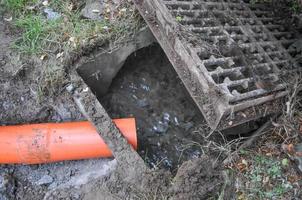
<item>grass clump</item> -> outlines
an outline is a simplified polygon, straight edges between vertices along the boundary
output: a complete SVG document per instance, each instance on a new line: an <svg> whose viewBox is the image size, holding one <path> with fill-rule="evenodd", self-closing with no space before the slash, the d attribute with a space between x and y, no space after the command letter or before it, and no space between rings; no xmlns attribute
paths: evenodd
<svg viewBox="0 0 302 200"><path fill-rule="evenodd" d="M19 14L25 10L26 6L28 6L32 4L37 3L38 0L1 0L2 2L2 3L6 9L14 13L15 14Z"/></svg>
<svg viewBox="0 0 302 200"><path fill-rule="evenodd" d="M288 180L287 175L285 171L288 165L284 165L284 160L279 160L275 158L264 155L257 155L249 160L249 167L243 172L243 176L245 180L245 188L242 188L242 194L240 199L282 199L285 197L286 193L290 191L293 187Z"/></svg>
<svg viewBox="0 0 302 200"><path fill-rule="evenodd" d="M300 0L292 0L290 3L290 9L295 13L301 13L302 11L302 1Z"/></svg>
<svg viewBox="0 0 302 200"><path fill-rule="evenodd" d="M5 9L9 12L11 11L14 18L12 22L22 33L15 43L14 47L22 53L33 54L57 53L61 51L71 50L75 50L80 47L95 41L106 41L117 42L121 40L127 35L131 34L136 29L140 27L140 19L139 15L135 10L133 5L126 1L115 8L110 8L108 13L107 11L103 13L102 20L95 20L85 19L80 15L81 11L82 5L77 5L70 1L53 0L46 5L39 1L35 0L3 0ZM46 8L54 12L59 16L58 19L48 19L45 12Z"/></svg>
<svg viewBox="0 0 302 200"><path fill-rule="evenodd" d="M51 32L52 32L58 29L58 22L56 21L48 21L41 15L35 15L31 14L17 19L15 24L17 28L19 28L23 30L23 32L21 36L16 42L14 46L17 49L21 51L19 52L32 54L39 53L43 50L44 45L46 39L50 36Z"/></svg>
<svg viewBox="0 0 302 200"><path fill-rule="evenodd" d="M39 62L35 71L42 72L36 80L40 88L39 93L43 96L48 96L58 90L54 89L63 86L65 81L64 62L74 55L81 54L83 49L88 49L105 44L110 44L111 49L115 47L142 27L143 22L140 16L134 7L134 5L126 0L122 0L119 4L112 6L110 2L103 2L105 8L100 15L100 20L85 19L81 14L81 11L84 6L86 1L60 0L43 1L39 0L0 0L0 13L5 14L10 28L16 32L16 38L12 45L16 53L26 57L34 58L35 62ZM46 64L51 60L50 64Z"/></svg>

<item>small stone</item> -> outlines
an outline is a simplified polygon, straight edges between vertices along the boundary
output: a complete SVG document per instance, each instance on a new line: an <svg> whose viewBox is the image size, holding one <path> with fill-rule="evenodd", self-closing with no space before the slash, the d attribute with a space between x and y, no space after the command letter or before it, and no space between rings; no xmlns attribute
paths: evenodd
<svg viewBox="0 0 302 200"><path fill-rule="evenodd" d="M93 9L92 12L95 13L100 13L100 10L96 9Z"/></svg>
<svg viewBox="0 0 302 200"><path fill-rule="evenodd" d="M83 92L88 92L89 90L89 88L87 87L83 89Z"/></svg>
<svg viewBox="0 0 302 200"><path fill-rule="evenodd" d="M0 174L0 191L4 190L5 186L5 183L8 181L5 181L4 176L1 176Z"/></svg>
<svg viewBox="0 0 302 200"><path fill-rule="evenodd" d="M48 175L44 175L41 179L36 182L37 185L47 185L52 183L53 182L53 178L52 177Z"/></svg>
<svg viewBox="0 0 302 200"><path fill-rule="evenodd" d="M46 0L41 3L45 6L46 6L50 3Z"/></svg>
<svg viewBox="0 0 302 200"><path fill-rule="evenodd" d="M11 22L13 18L12 17L11 15L9 18L4 18L4 21Z"/></svg>
<svg viewBox="0 0 302 200"><path fill-rule="evenodd" d="M5 101L4 103L3 101L2 107L5 109L3 110L7 110L10 109L11 105L10 103Z"/></svg>
<svg viewBox="0 0 302 200"><path fill-rule="evenodd" d="M55 20L60 18L61 16L59 13L54 11L50 8L45 8L44 11L45 14L47 14L47 19L51 20Z"/></svg>
<svg viewBox="0 0 302 200"><path fill-rule="evenodd" d="M40 56L40 60L44 60L47 56L48 55L44 54Z"/></svg>
<svg viewBox="0 0 302 200"><path fill-rule="evenodd" d="M102 28L107 31L108 29L109 31L109 27L107 26L103 26Z"/></svg>
<svg viewBox="0 0 302 200"><path fill-rule="evenodd" d="M102 2L100 1L92 0L88 0L86 3L85 7L82 9L81 14L83 17L94 20L102 20L103 18L102 14L104 9L104 6Z"/></svg>

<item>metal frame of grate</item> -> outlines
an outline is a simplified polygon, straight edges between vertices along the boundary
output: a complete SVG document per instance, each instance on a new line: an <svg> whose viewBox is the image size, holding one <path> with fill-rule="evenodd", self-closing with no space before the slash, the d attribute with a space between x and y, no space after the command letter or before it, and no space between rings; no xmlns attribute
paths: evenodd
<svg viewBox="0 0 302 200"><path fill-rule="evenodd" d="M137 7L170 60L179 76L212 129L224 129L278 112L276 108L282 101L282 97L288 94L287 85L279 79L282 73L296 70L299 66L294 57L296 52L288 47L296 41L298 34L292 31L288 31L273 14L268 7L255 4L251 5L240 0L134 0Z"/></svg>

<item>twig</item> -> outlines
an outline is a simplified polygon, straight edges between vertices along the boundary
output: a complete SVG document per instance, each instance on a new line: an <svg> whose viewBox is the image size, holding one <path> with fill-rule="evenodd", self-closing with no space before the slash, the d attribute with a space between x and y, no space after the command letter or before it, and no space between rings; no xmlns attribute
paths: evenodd
<svg viewBox="0 0 302 200"><path fill-rule="evenodd" d="M237 156L239 151L245 148L247 148L251 146L256 140L259 136L261 136L266 129L272 125L272 121L276 119L277 117L277 115L276 115L270 120L269 120L265 123L251 135L251 137L244 142L241 146L227 157L223 162L224 165L230 164L234 159L235 156Z"/></svg>

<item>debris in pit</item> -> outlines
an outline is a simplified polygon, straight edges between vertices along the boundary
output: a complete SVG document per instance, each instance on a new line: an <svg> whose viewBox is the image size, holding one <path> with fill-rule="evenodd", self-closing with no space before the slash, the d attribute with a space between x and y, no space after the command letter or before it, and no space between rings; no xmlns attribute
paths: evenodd
<svg viewBox="0 0 302 200"><path fill-rule="evenodd" d="M157 133L158 133L162 134L167 132L169 127L168 123L166 122L158 121L156 125L153 126L153 130Z"/></svg>
<svg viewBox="0 0 302 200"><path fill-rule="evenodd" d="M111 85L107 94L98 96L102 104L106 109L112 118L128 116L134 116L137 120L139 147L139 153L151 167L160 168L175 169L185 160L195 157L201 156L203 152L197 144L203 143L202 133L203 129L194 132L200 125L205 126L205 121L201 114L195 110L197 109L191 99L164 53L158 45L153 45L140 50L131 55L126 61L124 65L113 80Z"/></svg>

